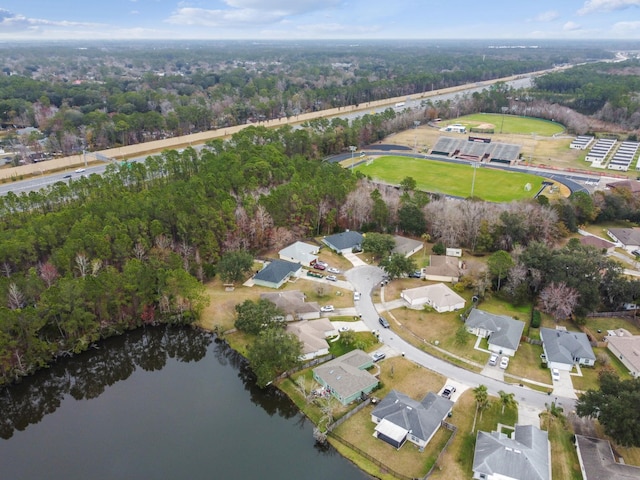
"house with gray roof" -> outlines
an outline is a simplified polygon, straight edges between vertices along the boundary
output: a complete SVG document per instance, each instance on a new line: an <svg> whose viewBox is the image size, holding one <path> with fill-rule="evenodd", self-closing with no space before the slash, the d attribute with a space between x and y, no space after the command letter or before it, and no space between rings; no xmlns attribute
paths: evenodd
<svg viewBox="0 0 640 480"><path fill-rule="evenodd" d="M616 244L596 236L590 235L585 235L580 237L580 244L587 246L591 246L602 251L606 253L611 253L615 250Z"/></svg>
<svg viewBox="0 0 640 480"><path fill-rule="evenodd" d="M313 371L313 378L345 406L363 396L368 394L378 386L378 379L365 370L373 366L373 358L362 350L356 349L317 367Z"/></svg>
<svg viewBox="0 0 640 480"><path fill-rule="evenodd" d="M622 246L626 250L630 252L634 250L640 249L640 228L611 228L606 232L613 240Z"/></svg>
<svg viewBox="0 0 640 480"><path fill-rule="evenodd" d="M320 308L317 302L306 302L306 295L300 291L281 291L283 292L261 293L260 298L270 301L284 313L286 321L303 320L315 319L320 318Z"/></svg>
<svg viewBox="0 0 640 480"><path fill-rule="evenodd" d="M512 438L500 432L495 431L490 433L482 431L478 432L476 441L473 464L473 479L494 480L552 480L550 446L547 433L532 425L516 425Z"/></svg>
<svg viewBox="0 0 640 480"><path fill-rule="evenodd" d="M298 241L280 250L279 255L280 259L301 264L308 267L312 265L318 258L319 246Z"/></svg>
<svg viewBox="0 0 640 480"><path fill-rule="evenodd" d="M545 328L540 329L540 336L543 343L543 348L547 361L548 368L556 368L560 370L571 371L575 365L579 365L594 366L596 358L588 338L583 332L570 332L565 330Z"/></svg>
<svg viewBox="0 0 640 480"><path fill-rule="evenodd" d="M610 442L606 440L579 435L575 434L577 452L582 474L583 480L631 480L640 478L640 468L617 462L613 451Z"/></svg>
<svg viewBox="0 0 640 480"><path fill-rule="evenodd" d="M517 350L521 339L525 324L508 316L502 315L498 315L474 308L472 309L465 322L466 327L469 332L480 337L488 338L488 349L493 352L510 356L513 356Z"/></svg>
<svg viewBox="0 0 640 480"><path fill-rule="evenodd" d="M465 299L463 298L443 283L436 283L438 284L428 285L410 289L406 289L401 292L401 297L408 302L410 307L415 308L422 308L425 304L430 306L439 313L455 311L464 308L465 304Z"/></svg>
<svg viewBox="0 0 640 480"><path fill-rule="evenodd" d="M421 250L424 246L424 243L421 241L397 235L393 237L395 242L395 246L390 253L399 253L405 256L405 257L409 257Z"/></svg>
<svg viewBox="0 0 640 480"><path fill-rule="evenodd" d="M257 285L263 286L276 289L280 288L290 277L300 274L302 267L299 263L295 263L282 260L272 260L261 270L253 277L253 283Z"/></svg>
<svg viewBox="0 0 640 480"><path fill-rule="evenodd" d="M321 241L337 253L351 253L354 247L360 247L364 238L361 233L347 230L347 231L325 237Z"/></svg>
<svg viewBox="0 0 640 480"><path fill-rule="evenodd" d="M623 329L619 329L609 333L605 338L607 342L607 347L612 354L616 356L628 369L631 375L635 378L640 377L640 335L632 335L627 331Z"/></svg>
<svg viewBox="0 0 640 480"><path fill-rule="evenodd" d="M454 402L430 392L419 402L393 389L376 407L371 414L371 419L376 425L374 435L398 449L408 440L423 449L435 434L452 409Z"/></svg>

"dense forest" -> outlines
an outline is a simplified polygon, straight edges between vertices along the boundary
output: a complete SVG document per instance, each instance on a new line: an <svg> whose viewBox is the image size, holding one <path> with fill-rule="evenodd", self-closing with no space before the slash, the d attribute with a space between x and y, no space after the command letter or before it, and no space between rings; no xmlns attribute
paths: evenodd
<svg viewBox="0 0 640 480"><path fill-rule="evenodd" d="M22 44L0 46L0 56L4 65L0 77L0 123L5 126L38 128L18 139L11 135L4 143L9 146L22 145L21 160L28 161L30 153L71 154L85 149L94 150L269 119L288 117L311 111L361 103L547 69L557 65L612 58L611 51L585 43L571 45L549 42L534 48L493 48L485 43L446 42L366 42L350 46L339 42L266 43L258 45L239 42L220 42L101 44L47 46Z"/></svg>

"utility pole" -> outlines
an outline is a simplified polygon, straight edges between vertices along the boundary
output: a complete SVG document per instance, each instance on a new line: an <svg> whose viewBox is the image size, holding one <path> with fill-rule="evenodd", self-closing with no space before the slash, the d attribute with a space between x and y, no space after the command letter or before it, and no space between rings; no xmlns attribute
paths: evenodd
<svg viewBox="0 0 640 480"><path fill-rule="evenodd" d="M357 146L354 146L352 145L348 147L351 152L351 161L352 159L351 165L351 169L355 168L354 167L354 154L357 149Z"/></svg>

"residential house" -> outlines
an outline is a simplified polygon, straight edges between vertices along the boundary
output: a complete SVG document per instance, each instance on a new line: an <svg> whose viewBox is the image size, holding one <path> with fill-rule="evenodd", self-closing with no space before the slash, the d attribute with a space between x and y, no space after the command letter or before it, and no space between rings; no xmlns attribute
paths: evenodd
<svg viewBox="0 0 640 480"><path fill-rule="evenodd" d="M410 257L419 251L424 247L424 243L422 241L416 240L409 238L396 235L394 237L395 242L395 246L390 253L400 253L406 257Z"/></svg>
<svg viewBox="0 0 640 480"><path fill-rule="evenodd" d="M640 228L610 228L607 232L608 235L623 248L629 252L640 249Z"/></svg>
<svg viewBox="0 0 640 480"><path fill-rule="evenodd" d="M587 246L591 246L597 249L606 253L611 253L616 249L616 244L596 236L590 235L580 236L580 244Z"/></svg>
<svg viewBox="0 0 640 480"><path fill-rule="evenodd" d="M430 255L430 259L429 266L422 269L422 276L427 280L441 282L457 282L461 275L462 262L456 257L446 256Z"/></svg>
<svg viewBox="0 0 640 480"><path fill-rule="evenodd" d="M313 371L313 378L344 405L348 404L363 396L368 394L378 386L379 382L377 378L365 370L373 366L373 358L362 350L356 349L317 367Z"/></svg>
<svg viewBox="0 0 640 480"><path fill-rule="evenodd" d="M337 253L350 253L354 248L360 248L364 237L361 233L347 230L347 231L329 236L323 238L322 242Z"/></svg>
<svg viewBox="0 0 640 480"><path fill-rule="evenodd" d="M577 452L583 480L630 480L640 478L640 468L633 466L618 463L608 440L594 438L576 434L575 436Z"/></svg>
<svg viewBox="0 0 640 480"><path fill-rule="evenodd" d="M371 419L376 425L374 435L398 449L408 440L422 449L427 445L451 411L454 403L450 400L430 392L419 402L393 389L376 407L371 414Z"/></svg>
<svg viewBox="0 0 640 480"><path fill-rule="evenodd" d="M298 241L286 247L279 251L279 255L280 259L295 263L299 263L304 266L310 267L318 258L319 246L313 245Z"/></svg>
<svg viewBox="0 0 640 480"><path fill-rule="evenodd" d="M334 336L338 334L337 330L329 320L325 318L314 320L304 320L287 324L285 332L293 334L299 339L302 344L302 360L310 360L316 357L327 355L329 352L329 345L326 340L327 337Z"/></svg>
<svg viewBox="0 0 640 480"><path fill-rule="evenodd" d="M289 262L284 260L271 260L268 264L253 277L254 284L271 288L278 289L293 276L299 275L302 269L301 265L298 263Z"/></svg>
<svg viewBox="0 0 640 480"><path fill-rule="evenodd" d="M632 376L637 379L640 375L640 335L632 335L627 331L623 329L610 332L605 338L607 342L607 347L627 368Z"/></svg>
<svg viewBox="0 0 640 480"><path fill-rule="evenodd" d="M512 438L500 432L495 431L490 433L482 431L478 432L476 442L473 463L473 479L494 480L552 480L550 447L547 432L531 425L516 425Z"/></svg>
<svg viewBox="0 0 640 480"><path fill-rule="evenodd" d="M624 180L610 183L606 183L606 187L615 190L628 189L632 194L636 194L640 193L640 182L636 180Z"/></svg>
<svg viewBox="0 0 640 480"><path fill-rule="evenodd" d="M284 292L264 293L261 294L259 298L268 300L273 303L281 310L285 313L285 320L287 321L316 319L320 317L320 308L317 302L306 302L306 298L305 294L299 291L282 291Z"/></svg>
<svg viewBox="0 0 640 480"><path fill-rule="evenodd" d="M586 334L579 332L570 332L565 330L545 328L540 328L540 336L543 343L543 348L547 361L548 368L556 368L560 370L571 371L574 365L581 365L594 366L596 358Z"/></svg>
<svg viewBox="0 0 640 480"><path fill-rule="evenodd" d="M430 306L440 313L453 311L463 309L465 305L465 299L463 298L443 283L428 285L410 289L406 289L401 292L401 298L405 299L412 308L420 308L426 304Z"/></svg>
<svg viewBox="0 0 640 480"><path fill-rule="evenodd" d="M488 312L474 308L472 309L465 322L466 327L468 331L480 337L488 338L488 349L493 352L510 356L513 356L517 350L521 339L525 324L508 316L492 314Z"/></svg>

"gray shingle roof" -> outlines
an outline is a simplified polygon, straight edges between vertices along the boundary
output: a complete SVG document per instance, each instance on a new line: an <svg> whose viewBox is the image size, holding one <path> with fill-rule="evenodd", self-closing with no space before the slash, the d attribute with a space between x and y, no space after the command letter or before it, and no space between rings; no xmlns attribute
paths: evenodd
<svg viewBox="0 0 640 480"><path fill-rule="evenodd" d="M473 464L473 472L488 475L498 475L519 480L550 480L548 439L547 432L543 431L532 425L515 425L514 440L504 434L496 431L490 433L478 431Z"/></svg>
<svg viewBox="0 0 640 480"><path fill-rule="evenodd" d="M273 260L264 268L254 276L254 280L258 280L277 284L284 280L288 276L296 272L301 268L300 264L276 259Z"/></svg>
<svg viewBox="0 0 640 480"><path fill-rule="evenodd" d="M467 327L476 328L481 328L491 332L490 339L490 343L497 346L516 350L520 342L525 323L507 316L492 314L488 312L474 308L470 313L465 323Z"/></svg>
<svg viewBox="0 0 640 480"><path fill-rule="evenodd" d="M363 236L361 233L353 231L346 231L344 232L325 237L322 241L326 244L331 248L338 250L342 250L355 247L361 245L363 240Z"/></svg>
<svg viewBox="0 0 640 480"><path fill-rule="evenodd" d="M581 332L572 332L547 328L540 328L540 335L543 342L548 361L573 365L577 359L589 359L595 361L596 357L586 335Z"/></svg>
<svg viewBox="0 0 640 480"><path fill-rule="evenodd" d="M421 402L415 400L393 389L372 412L372 416L386 420L411 432L412 435L425 441L438 429L442 420L447 416L453 405L452 401L429 392Z"/></svg>

